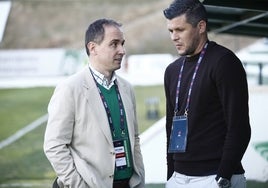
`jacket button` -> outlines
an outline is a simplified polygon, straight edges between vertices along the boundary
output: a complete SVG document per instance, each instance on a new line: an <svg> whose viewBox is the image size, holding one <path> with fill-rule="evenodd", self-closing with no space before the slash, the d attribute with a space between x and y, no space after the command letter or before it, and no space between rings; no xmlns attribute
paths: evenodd
<svg viewBox="0 0 268 188"><path fill-rule="evenodd" d="M113 178L114 176L115 175L110 175L109 178Z"/></svg>

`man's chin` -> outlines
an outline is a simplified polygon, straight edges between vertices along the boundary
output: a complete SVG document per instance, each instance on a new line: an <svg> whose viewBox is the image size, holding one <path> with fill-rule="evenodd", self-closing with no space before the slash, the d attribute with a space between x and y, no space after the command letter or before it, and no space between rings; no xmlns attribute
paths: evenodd
<svg viewBox="0 0 268 188"><path fill-rule="evenodd" d="M181 50L179 50L177 49L178 54L181 56L187 55L185 53L185 51Z"/></svg>
<svg viewBox="0 0 268 188"><path fill-rule="evenodd" d="M114 71L115 71L121 68L121 64L119 65L114 67Z"/></svg>

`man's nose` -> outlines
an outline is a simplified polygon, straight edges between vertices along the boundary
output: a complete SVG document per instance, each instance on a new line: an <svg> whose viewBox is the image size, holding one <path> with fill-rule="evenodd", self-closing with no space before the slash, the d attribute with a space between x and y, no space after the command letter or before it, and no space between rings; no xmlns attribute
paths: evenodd
<svg viewBox="0 0 268 188"><path fill-rule="evenodd" d="M124 46L120 46L119 49L119 53L125 55L126 51Z"/></svg>
<svg viewBox="0 0 268 188"><path fill-rule="evenodd" d="M179 36L177 32L172 32L171 34L170 32L171 39L174 41L179 39Z"/></svg>

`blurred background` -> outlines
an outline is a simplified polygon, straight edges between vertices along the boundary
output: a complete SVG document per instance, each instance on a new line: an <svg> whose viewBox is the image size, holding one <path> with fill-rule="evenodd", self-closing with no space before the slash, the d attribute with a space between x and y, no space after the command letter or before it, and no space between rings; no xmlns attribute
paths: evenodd
<svg viewBox="0 0 268 188"><path fill-rule="evenodd" d="M43 153L43 138L47 117L47 105L57 83L74 73L87 64L87 58L84 47L84 36L89 23L99 18L112 18L122 23L125 33L127 53L121 68L117 73L127 79L133 84L137 100L137 112L146 172L146 188L155 187L164 187L166 175L164 122L165 114L165 99L163 85L163 76L165 67L177 57L177 53L171 42L162 11L170 4L171 0L97 0L13 0L9 1L0 1L0 187L51 187L52 182L56 175ZM243 63L248 76L250 99L249 104L252 129L252 138L243 162L247 171L248 183L249 188L268 188L268 152L267 121L265 117L268 110L268 73L267 69L268 57L268 42L266 38L268 34L268 5L266 1L260 0L254 4L249 1L218 1L204 0L205 4L209 13L209 38L227 47L236 53Z"/></svg>

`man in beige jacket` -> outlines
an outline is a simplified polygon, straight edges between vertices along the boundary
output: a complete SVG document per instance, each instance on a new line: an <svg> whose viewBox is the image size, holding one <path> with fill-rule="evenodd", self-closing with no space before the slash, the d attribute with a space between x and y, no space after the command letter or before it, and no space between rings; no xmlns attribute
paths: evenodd
<svg viewBox="0 0 268 188"><path fill-rule="evenodd" d="M100 19L90 24L86 32L85 41L86 50L89 57L89 64L81 71L71 76L57 86L51 99L48 108L49 117L45 134L44 147L45 154L53 167L58 177L57 181L58 187L83 188L144 188L144 167L140 147L136 114L135 99L133 89L128 82L116 75L115 70L120 69L122 59L125 54L124 44L125 40L120 24L113 20L107 19Z"/></svg>

